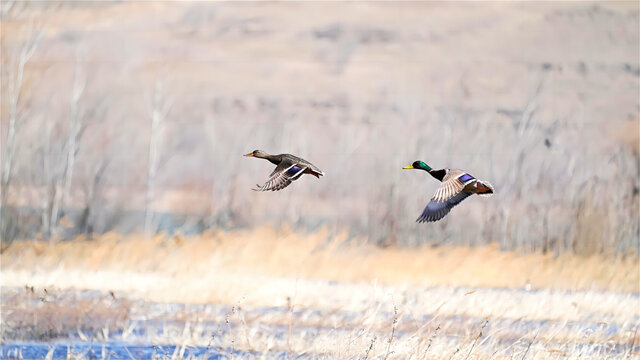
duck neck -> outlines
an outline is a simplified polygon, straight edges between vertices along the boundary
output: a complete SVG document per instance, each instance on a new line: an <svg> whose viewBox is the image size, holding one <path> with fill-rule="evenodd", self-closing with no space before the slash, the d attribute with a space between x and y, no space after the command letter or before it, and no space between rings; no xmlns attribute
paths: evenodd
<svg viewBox="0 0 640 360"><path fill-rule="evenodd" d="M429 169L431 170L427 170L433 177L440 181L442 181L444 177L446 174L446 170L442 169L438 170Z"/></svg>
<svg viewBox="0 0 640 360"><path fill-rule="evenodd" d="M430 167L430 166L423 162L419 162L418 164L414 164L414 168L420 169L426 171L434 177L440 181L442 181L446 173L446 170L442 169L443 170L435 170Z"/></svg>
<svg viewBox="0 0 640 360"><path fill-rule="evenodd" d="M281 161L282 160L280 155L275 155L265 154L259 157L266 159L272 163L276 165L278 165Z"/></svg>

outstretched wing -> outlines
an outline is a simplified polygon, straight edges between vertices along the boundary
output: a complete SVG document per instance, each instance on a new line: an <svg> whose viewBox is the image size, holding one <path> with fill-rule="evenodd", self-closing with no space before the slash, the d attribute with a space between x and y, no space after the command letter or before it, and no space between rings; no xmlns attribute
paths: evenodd
<svg viewBox="0 0 640 360"><path fill-rule="evenodd" d="M434 200L438 202L444 202L452 198L462 191L465 185L466 181L469 181L470 179L463 181L462 177L467 174L463 173L459 174L453 172L457 170L452 170L445 176L440 186L436 191L434 195L431 200Z"/></svg>
<svg viewBox="0 0 640 360"><path fill-rule="evenodd" d="M307 168L306 166L301 166L297 164L292 164L280 163L272 173L267 181L262 185L256 185L255 191L278 191L286 187L291 184L291 182L299 178Z"/></svg>
<svg viewBox="0 0 640 360"><path fill-rule="evenodd" d="M449 213L451 209L473 193L462 191L468 183L475 180L472 176L459 170L450 170L443 179L441 186L437 190L429 203L425 208L416 222L428 222L440 220Z"/></svg>
<svg viewBox="0 0 640 360"><path fill-rule="evenodd" d="M433 198L425 208L420 216L416 221L421 223L424 222L431 222L440 220L450 212L450 210L465 199L473 193L466 192L460 192L446 201L437 201Z"/></svg>

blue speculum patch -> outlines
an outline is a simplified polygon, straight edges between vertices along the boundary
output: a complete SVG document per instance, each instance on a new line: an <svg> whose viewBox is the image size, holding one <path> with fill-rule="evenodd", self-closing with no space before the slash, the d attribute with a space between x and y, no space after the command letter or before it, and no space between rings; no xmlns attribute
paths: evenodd
<svg viewBox="0 0 640 360"><path fill-rule="evenodd" d="M459 177L459 180L463 182L466 182L472 179L474 179L471 175L467 174L463 174L463 175Z"/></svg>
<svg viewBox="0 0 640 360"><path fill-rule="evenodd" d="M300 167L294 166L288 170L287 173L288 174L293 176L294 175L298 173L301 169Z"/></svg>

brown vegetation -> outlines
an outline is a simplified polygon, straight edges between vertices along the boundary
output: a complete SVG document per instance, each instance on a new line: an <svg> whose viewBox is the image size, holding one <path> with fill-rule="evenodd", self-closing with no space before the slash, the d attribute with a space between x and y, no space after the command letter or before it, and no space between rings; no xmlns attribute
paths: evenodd
<svg viewBox="0 0 640 360"><path fill-rule="evenodd" d="M84 288L93 288L102 281L108 281L112 290L119 289L147 294L153 298L175 301L216 301L227 302L215 288L209 293L201 288L203 279L208 279L242 290L255 284L251 277L258 276L361 282L377 281L386 284L443 285L540 289L545 288L575 290L607 290L633 292L639 292L640 274L636 258L610 258L594 255L587 257L571 255L527 255L500 251L495 245L473 248L448 246L411 249L382 248L367 244L366 239L348 239L346 232L333 235L325 229L310 233L298 233L285 229L276 230L264 227L254 231L241 230L228 232L218 232L189 237L160 235L150 239L143 236L107 234L88 241L82 238L51 245L45 242L22 242L14 244L2 257L3 285L19 286L29 283L33 285ZM161 284L146 284L143 277L136 281L134 274L153 274L152 278L163 279ZM181 283L179 292L163 293L174 282ZM126 283L118 284L118 273L131 273ZM117 276L112 280L97 280L110 275Z"/></svg>
<svg viewBox="0 0 640 360"><path fill-rule="evenodd" d="M2 296L2 305L3 325L0 334L0 338L21 341L35 340L42 341L50 341L57 338L66 338L71 333L91 332L108 334L108 332L120 329L130 321L129 315L131 304L128 299L117 299L109 294L82 298L79 294L68 291L63 292L55 288L35 288L31 285L19 290L4 288Z"/></svg>
<svg viewBox="0 0 640 360"><path fill-rule="evenodd" d="M639 228L638 81L638 5L634 3L506 3L494 6L475 4L388 3L346 3L265 4L144 2L58 4L37 2L20 2L3 8L2 65L19 63L20 53L37 38L40 43L18 77L12 65L2 75L2 149L10 182L3 181L3 240L39 237L58 239L96 232L169 231L201 232L206 229L238 227L251 228L265 222L311 229L323 224L364 236L373 244L425 244L484 245L494 241L504 250L560 254L605 255L637 253ZM488 201L470 199L440 223L419 227L413 222L438 184L423 174L402 172L401 166L419 158L436 167L461 167L495 185L497 195ZM268 174L267 164L247 163L240 155L253 149L301 154L328 173L322 180L304 179L280 194L256 194L248 190ZM5 111L15 102L7 89L22 78L24 83L16 114ZM157 83L162 83L162 105L153 93Z"/></svg>
<svg viewBox="0 0 640 360"><path fill-rule="evenodd" d="M2 340L43 340L78 336L83 341L117 341L153 344L173 344L183 347L205 347L225 352L231 349L269 353L309 354L322 358L353 359L369 354L370 358L400 359L428 354L427 358L442 359L470 357L476 359L514 358L553 359L559 355L589 359L607 358L620 359L636 354L639 311L637 262L632 259L540 255L503 252L492 246L477 248L446 247L405 250L378 247L358 239L347 240L346 234L330 235L326 229L311 233L297 233L287 229L262 228L252 231L219 232L190 237L159 235L153 238L108 234L89 241L83 238L54 244L46 242L17 242L2 255ZM139 329L142 335L131 335Z"/></svg>

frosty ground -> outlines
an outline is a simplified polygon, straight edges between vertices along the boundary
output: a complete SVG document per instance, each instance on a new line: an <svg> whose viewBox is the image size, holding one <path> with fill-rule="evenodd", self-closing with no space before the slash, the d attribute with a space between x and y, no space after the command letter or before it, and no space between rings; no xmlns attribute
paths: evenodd
<svg viewBox="0 0 640 360"><path fill-rule="evenodd" d="M385 249L336 236L331 241L328 232L298 233L265 228L259 231L222 232L195 237L159 236L148 238L110 234L88 241L84 238L62 243L22 242L13 244L2 257L2 358L107 358L214 359L218 358L457 359L603 359L625 359L639 355L640 303L637 264L633 258L617 260L595 257L520 255L489 248L424 247L417 249Z"/></svg>

